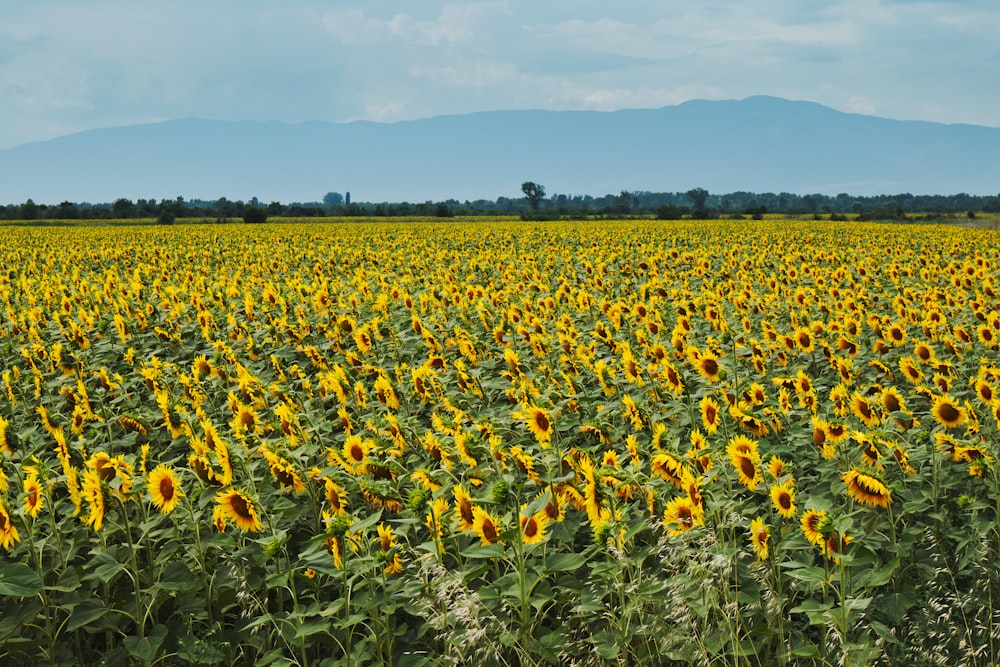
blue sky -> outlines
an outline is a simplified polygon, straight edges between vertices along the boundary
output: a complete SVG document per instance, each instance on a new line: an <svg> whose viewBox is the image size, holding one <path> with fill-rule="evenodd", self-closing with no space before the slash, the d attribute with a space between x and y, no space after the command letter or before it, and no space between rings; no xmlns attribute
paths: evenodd
<svg viewBox="0 0 1000 667"><path fill-rule="evenodd" d="M763 94L818 102L836 109L896 118L1000 126L1000 4L995 0L790 0L673 2L668 0L573 1L393 2L374 0L337 2L244 0L145 2L130 0L0 0L0 149L92 128L142 123L189 116L233 120L393 121L493 109L613 109L672 105L691 99L731 99Z"/></svg>

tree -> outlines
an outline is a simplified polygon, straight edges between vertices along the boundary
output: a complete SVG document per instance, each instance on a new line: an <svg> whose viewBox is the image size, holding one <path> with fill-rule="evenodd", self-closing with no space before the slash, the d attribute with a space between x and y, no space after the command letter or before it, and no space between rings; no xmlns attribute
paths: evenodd
<svg viewBox="0 0 1000 667"><path fill-rule="evenodd" d="M531 181L522 182L521 188L530 206L533 210L537 210L541 202L545 196L545 188L541 184L537 184Z"/></svg>
<svg viewBox="0 0 1000 667"><path fill-rule="evenodd" d="M684 194L691 200L694 205L694 209L692 213L692 218L703 219L708 217L708 212L706 208L706 202L709 195L708 191L700 187L689 190Z"/></svg>
<svg viewBox="0 0 1000 667"><path fill-rule="evenodd" d="M339 205L344 203L344 197L341 193L335 192L328 192L323 198L323 204L328 207Z"/></svg>
<svg viewBox="0 0 1000 667"><path fill-rule="evenodd" d="M242 218L246 224L258 224L266 222L268 215L267 211L263 208L256 204L249 204L243 209ZM257 202L256 198L252 198L251 202Z"/></svg>
<svg viewBox="0 0 1000 667"><path fill-rule="evenodd" d="M27 220L33 220L37 218L39 213L39 206L29 198L20 208L20 219Z"/></svg>
<svg viewBox="0 0 1000 667"><path fill-rule="evenodd" d="M132 217L135 212L135 207L133 203L130 199L122 197L115 200L112 208L114 217L119 219Z"/></svg>

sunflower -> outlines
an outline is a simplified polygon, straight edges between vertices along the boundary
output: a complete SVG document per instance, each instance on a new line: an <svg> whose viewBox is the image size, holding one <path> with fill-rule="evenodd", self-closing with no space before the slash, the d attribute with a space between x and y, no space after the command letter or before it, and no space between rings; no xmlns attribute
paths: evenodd
<svg viewBox="0 0 1000 667"><path fill-rule="evenodd" d="M332 516L338 516L346 514L346 510L348 503L348 495L344 488L329 477L321 477L324 484L324 494L332 512Z"/></svg>
<svg viewBox="0 0 1000 667"><path fill-rule="evenodd" d="M893 346L899 347L905 344L907 337L907 333L904 325L900 323L894 323L889 326L885 333L888 340Z"/></svg>
<svg viewBox="0 0 1000 667"><path fill-rule="evenodd" d="M769 459L768 466L768 470L778 481L785 475L790 473L786 462L778 456L774 455Z"/></svg>
<svg viewBox="0 0 1000 667"><path fill-rule="evenodd" d="M391 479L379 479L372 481L366 478L361 478L358 483L361 495L370 506L377 510L384 510L390 512L399 512L402 508L402 498L396 486Z"/></svg>
<svg viewBox="0 0 1000 667"><path fill-rule="evenodd" d="M366 469L365 464L369 455L374 448L374 442L364 439L358 435L351 435L346 440L339 455L339 461L344 469L348 472L354 474L363 474Z"/></svg>
<svg viewBox="0 0 1000 667"><path fill-rule="evenodd" d="M94 469L87 469L84 473L84 477L82 487L82 495L88 506L88 514L85 521L88 525L92 526L94 530L99 532L103 524L103 519L105 511L105 499L102 479Z"/></svg>
<svg viewBox="0 0 1000 667"><path fill-rule="evenodd" d="M454 513L462 531L469 531L473 530L475 521L474 505L471 500L471 497L461 484L455 485L452 491L455 501Z"/></svg>
<svg viewBox="0 0 1000 667"><path fill-rule="evenodd" d="M722 369L719 362L718 358L709 351L700 354L696 364L696 370L708 381L714 383L719 381Z"/></svg>
<svg viewBox="0 0 1000 667"><path fill-rule="evenodd" d="M216 495L216 503L217 511L227 520L232 520L243 532L257 532L263 529L258 513L251 499L241 491L235 490L220 492Z"/></svg>
<svg viewBox="0 0 1000 667"><path fill-rule="evenodd" d="M770 528L764 523L762 518L758 517L751 522L750 531L750 539L753 549L759 560L767 560L769 551L770 537Z"/></svg>
<svg viewBox="0 0 1000 667"><path fill-rule="evenodd" d="M380 550L380 557L386 561L384 572L388 577L403 572L404 568L395 539L395 534L392 528L380 522L377 527Z"/></svg>
<svg viewBox="0 0 1000 667"><path fill-rule="evenodd" d="M735 451L730 451L729 454L731 464L738 474L738 479L740 483L747 487L748 490L753 491L763 478L758 466L759 457L748 455L747 453Z"/></svg>
<svg viewBox="0 0 1000 667"><path fill-rule="evenodd" d="M523 505L519 517L520 527L522 539L525 544L534 544L544 541L546 536L546 529L549 518L545 508L540 510L534 514L530 515L525 514L528 505Z"/></svg>
<svg viewBox="0 0 1000 667"><path fill-rule="evenodd" d="M37 478L37 474L33 471L28 474L24 481L22 489L24 496L24 511L34 519L37 517L44 505L44 498L42 485Z"/></svg>
<svg viewBox="0 0 1000 667"><path fill-rule="evenodd" d="M886 507L892 502L891 494L887 486L879 479L872 474L852 469L843 475L843 480L847 487L848 496L866 505Z"/></svg>
<svg viewBox="0 0 1000 667"><path fill-rule="evenodd" d="M865 434L857 431L852 433L852 438L862 449L861 455L863 463L870 467L875 467L879 465L879 460L883 457L877 443Z"/></svg>
<svg viewBox="0 0 1000 667"><path fill-rule="evenodd" d="M912 357L906 356L899 360L899 366L900 370L910 383L915 385L921 382L923 375L917 363Z"/></svg>
<svg viewBox="0 0 1000 667"><path fill-rule="evenodd" d="M843 417L849 414L851 410L850 401L851 397L849 387L842 382L831 389L829 396L829 401L833 404L835 416Z"/></svg>
<svg viewBox="0 0 1000 667"><path fill-rule="evenodd" d="M796 343L801 351L808 354L813 352L815 350L813 336L810 329L804 327L796 330L794 337Z"/></svg>
<svg viewBox="0 0 1000 667"><path fill-rule="evenodd" d="M875 427L880 423L881 419L865 396L859 392L855 392L851 398L851 411L856 416L868 427Z"/></svg>
<svg viewBox="0 0 1000 667"><path fill-rule="evenodd" d="M165 514L170 513L177 505L184 494L181 489L175 472L166 465L161 465L147 474L147 490L155 507Z"/></svg>
<svg viewBox="0 0 1000 667"><path fill-rule="evenodd" d="M9 512L0 499L0 544L6 551L11 551L15 543L20 542L20 537L16 528L12 522Z"/></svg>
<svg viewBox="0 0 1000 667"><path fill-rule="evenodd" d="M354 329L353 338L358 350L363 354L371 351L373 345L372 338L366 330L362 328Z"/></svg>
<svg viewBox="0 0 1000 667"><path fill-rule="evenodd" d="M473 525L472 529L480 538L481 544L485 546L497 543L499 539L500 532L497 521L488 511L477 505L473 507Z"/></svg>
<svg viewBox="0 0 1000 667"><path fill-rule="evenodd" d="M757 460L761 459L758 453L758 442L742 435L739 435L732 438L727 445L727 454L728 452L731 456L734 452L749 456Z"/></svg>
<svg viewBox="0 0 1000 667"><path fill-rule="evenodd" d="M756 382L751 384L746 393L746 397L752 406L761 405L767 400L767 395L763 386Z"/></svg>
<svg viewBox="0 0 1000 667"><path fill-rule="evenodd" d="M259 416L252 406L236 401L234 412L230 425L235 435L239 437L248 432L253 433L259 433L261 430L261 421Z"/></svg>
<svg viewBox="0 0 1000 667"><path fill-rule="evenodd" d="M388 377L380 373L374 384L377 400L391 410L398 410L400 406L397 395Z"/></svg>
<svg viewBox="0 0 1000 667"><path fill-rule="evenodd" d="M676 537L695 527L704 524L704 513L702 508L691 500L687 494L673 498L668 502L664 512L664 525L670 535Z"/></svg>
<svg viewBox="0 0 1000 667"><path fill-rule="evenodd" d="M716 434L719 424L719 406L711 396L706 395L702 399L699 404L702 422L708 434Z"/></svg>
<svg viewBox="0 0 1000 667"><path fill-rule="evenodd" d="M521 416L540 445L544 447L550 443L552 435L552 423L549 415L543 408L536 406L529 406Z"/></svg>
<svg viewBox="0 0 1000 667"><path fill-rule="evenodd" d="M821 543L822 553L835 562L840 562L839 556L846 552L847 545L853 541L853 538L845 534L840 534L835 531L831 531Z"/></svg>
<svg viewBox="0 0 1000 667"><path fill-rule="evenodd" d="M517 445L509 449L510 457L518 471L537 483L540 483L540 478L535 468L535 461L533 456Z"/></svg>
<svg viewBox="0 0 1000 667"><path fill-rule="evenodd" d="M982 345L991 348L996 344L996 335L992 328L987 324L982 324L977 329L977 336Z"/></svg>
<svg viewBox="0 0 1000 667"><path fill-rule="evenodd" d="M838 443L844 441L849 435L849 430L844 422L836 421L828 423L826 430L826 437L829 442Z"/></svg>
<svg viewBox="0 0 1000 667"><path fill-rule="evenodd" d="M943 394L933 398L931 413L936 420L943 426L949 428L954 428L960 425L966 421L968 417L965 410L960 406L958 402L947 394Z"/></svg>
<svg viewBox="0 0 1000 667"><path fill-rule="evenodd" d="M684 390L683 381L679 373L675 367L668 362L662 361L663 369L661 374L667 385L675 396L680 396Z"/></svg>
<svg viewBox="0 0 1000 667"><path fill-rule="evenodd" d="M894 386L883 389L879 396L879 400L886 413L902 412L906 409L904 398Z"/></svg>
<svg viewBox="0 0 1000 667"><path fill-rule="evenodd" d="M982 403L986 405L991 405L998 394L992 384L983 378L978 378L975 382L974 388L977 395Z"/></svg>
<svg viewBox="0 0 1000 667"><path fill-rule="evenodd" d="M824 510L809 509L805 511L801 517L800 524L803 533L806 539L812 544L819 545L823 543L828 526L827 515Z"/></svg>
<svg viewBox="0 0 1000 667"><path fill-rule="evenodd" d="M14 452L11 447L7 434L7 430L9 426L9 422L0 415L0 453L5 453L12 456Z"/></svg>
<svg viewBox="0 0 1000 667"><path fill-rule="evenodd" d="M934 350L928 343L920 341L916 343L914 347L914 354L919 362L926 364L932 363L936 357Z"/></svg>
<svg viewBox="0 0 1000 667"><path fill-rule="evenodd" d="M681 486L685 470L684 465L672 455L668 453L661 453L653 456L651 463L651 473L679 487Z"/></svg>
<svg viewBox="0 0 1000 667"><path fill-rule="evenodd" d="M820 417L814 416L811 419L813 429L812 432L812 439L815 445L820 448L825 447L828 436L828 432L830 424L824 419Z"/></svg>
<svg viewBox="0 0 1000 667"><path fill-rule="evenodd" d="M792 518L796 514L794 485L790 481L785 483L772 486L770 490L770 496L776 511L784 518Z"/></svg>

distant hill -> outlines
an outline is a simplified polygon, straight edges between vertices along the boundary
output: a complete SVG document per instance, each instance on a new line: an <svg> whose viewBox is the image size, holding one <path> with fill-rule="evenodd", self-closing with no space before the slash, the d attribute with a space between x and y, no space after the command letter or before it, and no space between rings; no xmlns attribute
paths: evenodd
<svg viewBox="0 0 1000 667"><path fill-rule="evenodd" d="M818 104L760 96L737 101L693 101L660 109L609 111L495 111L385 124L372 122L330 123L235 122L187 118L152 124L94 130L0 151L0 203L20 203L31 197L38 203L103 202L127 198L248 199L256 195L261 201L319 201L327 191L350 192L354 201L412 201L520 197L520 183L527 179L544 184L548 193L603 195L623 190L681 191L700 186L712 192L746 191L867 195L885 193L944 194L995 194L1000 191L1000 128L894 120L839 112Z"/></svg>

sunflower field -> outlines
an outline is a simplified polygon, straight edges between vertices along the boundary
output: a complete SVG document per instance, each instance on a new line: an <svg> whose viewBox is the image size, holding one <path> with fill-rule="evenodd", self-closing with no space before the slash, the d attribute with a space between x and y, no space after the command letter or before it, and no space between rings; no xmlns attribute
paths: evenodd
<svg viewBox="0 0 1000 667"><path fill-rule="evenodd" d="M530 223L512 221L0 228L0 661L5 664L262 665L590 665L987 665L1000 660L1000 238L992 231L935 226L785 221L631 221Z"/></svg>

